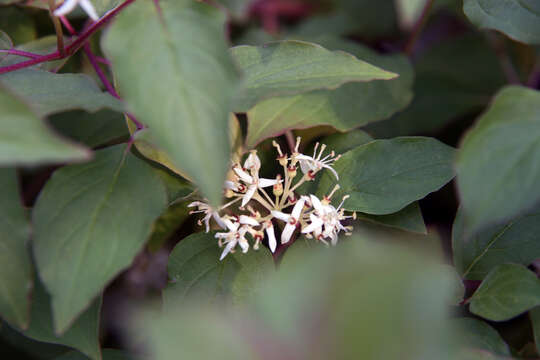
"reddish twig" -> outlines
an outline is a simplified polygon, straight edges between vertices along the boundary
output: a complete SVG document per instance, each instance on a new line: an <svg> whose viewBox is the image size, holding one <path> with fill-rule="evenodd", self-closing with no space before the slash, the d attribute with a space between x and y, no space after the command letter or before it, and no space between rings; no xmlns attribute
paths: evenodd
<svg viewBox="0 0 540 360"><path fill-rule="evenodd" d="M425 5L419 18L415 24L413 28L404 50L406 54L410 56L413 52L417 41L424 27L427 22L428 16L434 3L434 0L427 0Z"/></svg>
<svg viewBox="0 0 540 360"><path fill-rule="evenodd" d="M39 58L42 55L15 49L4 50L6 49L0 49L0 53L6 53L10 55L14 55L28 58L33 59Z"/></svg>
<svg viewBox="0 0 540 360"><path fill-rule="evenodd" d="M69 45L64 49L64 53L62 55L58 50L52 53L40 56L36 58L11 65L0 67L0 74L14 71L32 66L40 63L62 59L70 56L79 50L92 34L93 34L114 17L127 6L134 2L136 0L127 0L108 13L98 21L94 23Z"/></svg>

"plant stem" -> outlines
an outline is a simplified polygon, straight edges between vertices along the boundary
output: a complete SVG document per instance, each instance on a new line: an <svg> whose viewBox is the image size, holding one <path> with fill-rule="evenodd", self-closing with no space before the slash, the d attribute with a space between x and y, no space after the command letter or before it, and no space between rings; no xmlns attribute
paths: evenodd
<svg viewBox="0 0 540 360"><path fill-rule="evenodd" d="M427 21L429 13L430 12L435 0L427 0L425 5L419 18L415 24L412 31L404 50L407 55L411 56L414 50L417 41Z"/></svg>
<svg viewBox="0 0 540 360"><path fill-rule="evenodd" d="M64 56L64 43L62 27L60 21L58 17L54 15L54 11L56 7L55 2L54 0L49 0L48 2L49 6L49 10L50 16L54 25L55 30L57 38L57 49L60 55Z"/></svg>
<svg viewBox="0 0 540 360"><path fill-rule="evenodd" d="M120 5L108 13L98 21L94 23L74 41L65 48L63 55L58 51L31 59L26 61L11 65L0 67L0 74L14 71L32 66L40 63L62 59L70 56L80 49L92 34L93 34L113 18L128 5L132 4L136 0L126 0Z"/></svg>
<svg viewBox="0 0 540 360"><path fill-rule="evenodd" d="M0 53L7 53L7 54L19 56L28 58L33 59L39 58L41 55L24 51L19 50L15 49L0 49Z"/></svg>
<svg viewBox="0 0 540 360"><path fill-rule="evenodd" d="M489 43L494 50L497 57L498 57L500 65L507 80L511 84L521 84L520 78L508 54L504 43L504 39L499 38L496 34L492 33L487 33L487 38Z"/></svg>

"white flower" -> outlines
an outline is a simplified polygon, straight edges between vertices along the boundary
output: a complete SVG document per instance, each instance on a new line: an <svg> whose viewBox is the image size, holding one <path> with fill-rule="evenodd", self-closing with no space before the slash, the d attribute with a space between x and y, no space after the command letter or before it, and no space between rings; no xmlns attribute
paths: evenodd
<svg viewBox="0 0 540 360"><path fill-rule="evenodd" d="M340 205L336 208L329 203L329 199L325 198L322 203L315 195L310 195L311 202L315 210L316 214L310 214L311 223L302 230L302 233L308 234L311 233L320 240L324 238L330 239L333 246L337 244L338 235L340 231L350 232L351 227L346 227L341 224L341 221L349 218L353 218L355 216L345 216L344 211L341 207L348 196L344 197Z"/></svg>
<svg viewBox="0 0 540 360"><path fill-rule="evenodd" d="M246 192L243 196L241 207L245 206L251 199L254 195L258 188L263 188L275 185L280 181L276 179L267 179L258 177L258 169L254 168L251 169L252 175L250 175L238 166L238 165L233 167L234 171L238 176L248 187Z"/></svg>
<svg viewBox="0 0 540 360"><path fill-rule="evenodd" d="M337 173L330 165L340 158L340 155L336 156L333 151L322 159L322 155L326 147L325 143L321 145L320 151L317 156L317 149L320 143L316 143L314 150L313 156L309 156L302 154L295 155L295 158L299 161L301 169L304 174L308 174L309 173L313 174L324 168L328 169L333 173L337 180L339 180L339 177Z"/></svg>
<svg viewBox="0 0 540 360"><path fill-rule="evenodd" d="M266 233L268 237L268 244L270 249L272 253L274 253L277 246L277 242L276 239L273 225L271 220L268 220L264 225Z"/></svg>
<svg viewBox="0 0 540 360"><path fill-rule="evenodd" d="M243 253L247 252L249 248L249 244L245 236L246 232L248 231L248 227L242 225L238 222L233 222L229 219L225 218L223 220L229 232L225 233L216 233L215 237L219 239L220 245L226 244L224 249L220 257L220 262L230 252L235 248L237 244L241 247Z"/></svg>
<svg viewBox="0 0 540 360"><path fill-rule="evenodd" d="M282 212L273 210L271 213L274 217L283 221L287 223L281 234L281 243L283 244L287 243L290 239L298 223L306 199L302 196L295 205L291 213L292 214L286 214Z"/></svg>
<svg viewBox="0 0 540 360"><path fill-rule="evenodd" d="M55 10L54 13L55 16L62 16L67 14L71 12L78 5L86 12L91 19L95 21L99 20L99 17L90 0L65 0L62 5Z"/></svg>
<svg viewBox="0 0 540 360"><path fill-rule="evenodd" d="M209 224L210 218L213 217L216 222L221 228L226 229L226 225L217 212L208 204L200 201L196 201L189 204L188 207L198 207L198 210L190 211L190 214L197 213L204 213L205 215L202 220L206 227L206 232L209 232L210 227ZM201 220L199 220L197 224L201 225Z"/></svg>
<svg viewBox="0 0 540 360"><path fill-rule="evenodd" d="M250 152L250 154L244 164L244 168L251 170L255 170L257 174L261 167L261 162L259 158L256 154L256 150L254 150Z"/></svg>

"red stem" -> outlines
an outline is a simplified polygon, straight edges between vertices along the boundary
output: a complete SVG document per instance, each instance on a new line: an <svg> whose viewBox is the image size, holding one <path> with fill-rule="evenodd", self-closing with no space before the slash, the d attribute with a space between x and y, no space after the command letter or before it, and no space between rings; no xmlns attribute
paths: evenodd
<svg viewBox="0 0 540 360"><path fill-rule="evenodd" d="M39 56L39 57L12 65L0 67L0 74L14 71L32 66L44 62L62 59L70 56L80 49L92 34L93 34L113 18L121 11L136 0L127 0L108 13L98 21L94 23L72 43L64 49L64 54L62 54L58 51L48 54Z"/></svg>
<svg viewBox="0 0 540 360"><path fill-rule="evenodd" d="M413 52L417 41L427 21L429 13L433 5L435 0L427 0L425 5L420 16L414 26L410 37L406 45L404 50L406 54L410 56Z"/></svg>
<svg viewBox="0 0 540 360"><path fill-rule="evenodd" d="M23 57L34 59L41 57L41 55L20 50L15 49L11 49L7 50L2 49L1 48L0 53L6 53L11 55L15 55Z"/></svg>

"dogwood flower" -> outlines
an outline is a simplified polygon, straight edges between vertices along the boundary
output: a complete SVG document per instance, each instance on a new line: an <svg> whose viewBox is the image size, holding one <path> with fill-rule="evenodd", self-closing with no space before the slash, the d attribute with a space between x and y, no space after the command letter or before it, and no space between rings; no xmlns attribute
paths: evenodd
<svg viewBox="0 0 540 360"><path fill-rule="evenodd" d="M336 156L334 150L324 157L322 156L326 147L325 143L321 145L319 153L317 155L317 150L319 146L319 143L316 143L313 154L313 156L310 156L298 153L294 156L296 160L300 163L300 167L303 173L312 175L319 171L323 168L329 169L338 181L339 177L337 173L331 166L335 161L339 160L340 155ZM298 138L297 145L300 141Z"/></svg>
<svg viewBox="0 0 540 360"><path fill-rule="evenodd" d="M197 207L197 210L190 211L190 214L199 213L204 213L204 216L202 220L198 220L198 224L202 226L202 222L204 222L206 228L206 232L209 232L210 227L209 222L212 216L216 222L221 228L226 229L227 227L224 221L222 220L217 211L216 211L208 204L200 201L196 201L189 204L188 203L188 207Z"/></svg>
<svg viewBox="0 0 540 360"><path fill-rule="evenodd" d="M322 202L315 195L310 195L310 200L315 210L316 215L314 214L310 214L310 218L311 224L302 229L302 233L307 234L311 234L317 239L322 240L325 238L330 239L332 245L336 245L339 232L343 231L347 234L351 231L351 227L346 227L341 224L341 221L351 218L355 218L355 213L351 216L345 216L344 211L341 207L348 196L344 197L340 205L336 208L330 204L330 197L325 197Z"/></svg>
<svg viewBox="0 0 540 360"><path fill-rule="evenodd" d="M247 186L247 190L243 196L242 203L242 208L251 200L255 193L259 188L263 188L275 185L280 181L276 179L267 179L258 177L258 170L256 167L252 167L251 170L252 176L238 166L234 166L233 169L238 176Z"/></svg>
<svg viewBox="0 0 540 360"><path fill-rule="evenodd" d="M220 257L220 261L224 259L227 254L233 251L237 244L241 247L243 253L247 252L249 248L249 244L247 239L245 237L246 232L248 231L248 227L242 225L238 222L233 222L229 219L225 218L223 220L229 232L225 233L216 233L215 237L219 239L219 243L220 247L225 244L225 248Z"/></svg>
<svg viewBox="0 0 540 360"><path fill-rule="evenodd" d="M62 16L67 14L74 10L74 8L78 5L86 12L91 19L95 21L99 20L99 17L90 0L65 0L62 5L55 10L54 13L55 16Z"/></svg>
<svg viewBox="0 0 540 360"><path fill-rule="evenodd" d="M295 204L291 214L287 214L280 211L275 211L275 210L271 212L272 216L287 223L281 234L281 243L284 244L288 242L297 226L303 208L306 200L305 197L301 197Z"/></svg>
<svg viewBox="0 0 540 360"><path fill-rule="evenodd" d="M274 228L273 224L271 220L268 220L264 225L266 233L268 237L268 245L272 253L274 253L276 249L277 245L277 241L275 235Z"/></svg>

